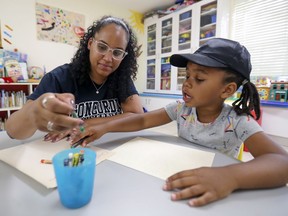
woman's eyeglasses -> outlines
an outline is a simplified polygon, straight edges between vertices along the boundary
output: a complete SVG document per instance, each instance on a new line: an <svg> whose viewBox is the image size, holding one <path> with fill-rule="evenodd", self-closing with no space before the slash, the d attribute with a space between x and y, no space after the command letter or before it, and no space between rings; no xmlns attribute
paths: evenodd
<svg viewBox="0 0 288 216"><path fill-rule="evenodd" d="M93 38L94 43L95 41L96 47L95 51L103 55L104 55L109 51L113 52L112 53L112 55L113 59L118 60L122 60L128 53L121 49L113 49L111 48L106 44L102 42L98 41Z"/></svg>

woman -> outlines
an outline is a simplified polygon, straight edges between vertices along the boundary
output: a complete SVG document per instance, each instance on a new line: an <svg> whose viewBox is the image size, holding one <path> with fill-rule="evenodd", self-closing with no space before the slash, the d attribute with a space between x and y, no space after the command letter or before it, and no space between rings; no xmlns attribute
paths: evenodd
<svg viewBox="0 0 288 216"><path fill-rule="evenodd" d="M138 52L136 39L131 29L126 22L121 19L110 16L105 16L91 25L86 32L80 42L80 46L70 64L65 64L58 67L43 77L39 85L33 93L29 96L26 104L18 111L12 114L8 119L6 125L6 130L10 137L18 139L24 139L33 135L37 129L50 132L45 136L45 140L57 141L70 134L72 128L84 125L93 125L110 119L114 119L127 116L132 113L143 113L143 109L136 89L133 83L132 79L136 79L137 68L138 66L136 61Z"/></svg>

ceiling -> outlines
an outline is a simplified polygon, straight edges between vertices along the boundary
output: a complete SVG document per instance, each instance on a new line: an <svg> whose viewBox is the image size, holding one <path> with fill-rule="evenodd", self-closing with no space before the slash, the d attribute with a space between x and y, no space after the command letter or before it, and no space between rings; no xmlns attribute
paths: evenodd
<svg viewBox="0 0 288 216"><path fill-rule="evenodd" d="M176 0L104 0L105 2L105 4L110 4L114 6L112 7L118 7L116 6L123 7L145 14L143 13L149 12L155 9L166 9L173 5L175 5L174 4Z"/></svg>

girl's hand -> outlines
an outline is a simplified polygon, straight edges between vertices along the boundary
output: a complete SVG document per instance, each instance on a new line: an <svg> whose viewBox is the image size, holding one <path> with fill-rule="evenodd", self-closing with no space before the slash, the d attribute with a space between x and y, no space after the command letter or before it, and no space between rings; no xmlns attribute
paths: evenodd
<svg viewBox="0 0 288 216"><path fill-rule="evenodd" d="M99 124L101 125L87 126L86 128L85 126L83 131L78 130L74 130L71 136L71 146L72 146L79 141L82 140L80 144L83 147L87 146L90 143L98 139L105 134L104 129L104 124Z"/></svg>
<svg viewBox="0 0 288 216"><path fill-rule="evenodd" d="M202 206L212 202L223 198L227 196L234 191L237 187L237 182L231 176L227 167L212 168L205 167L196 169L183 171L175 174L171 176L166 180L166 184L163 186L163 190L180 190L171 194L171 198L173 201L178 200L191 198L188 203L191 206Z"/></svg>

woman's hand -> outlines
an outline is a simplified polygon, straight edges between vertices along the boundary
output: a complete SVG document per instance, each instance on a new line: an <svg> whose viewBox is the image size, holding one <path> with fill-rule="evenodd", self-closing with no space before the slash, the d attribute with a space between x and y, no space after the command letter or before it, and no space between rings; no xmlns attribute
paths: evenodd
<svg viewBox="0 0 288 216"><path fill-rule="evenodd" d="M44 137L44 141L48 141L57 142L65 138L66 138L66 141L69 141L70 140L73 133L74 129L70 130L68 130L60 132L51 132L45 135Z"/></svg>
<svg viewBox="0 0 288 216"><path fill-rule="evenodd" d="M49 132L59 132L71 129L80 125L84 123L84 121L80 119L70 116L74 110L74 95L66 93L60 94L44 93L46 94L41 95L38 99L32 102L33 104L31 108L30 116L36 128L42 131Z"/></svg>
<svg viewBox="0 0 288 216"><path fill-rule="evenodd" d="M237 183L231 176L227 167L216 167L212 168L205 167L201 168L183 171L175 174L171 176L167 179L166 183L163 187L163 190L180 190L171 194L172 201L191 198L188 203L191 206L202 206L217 200L224 198L234 191L237 187Z"/></svg>

